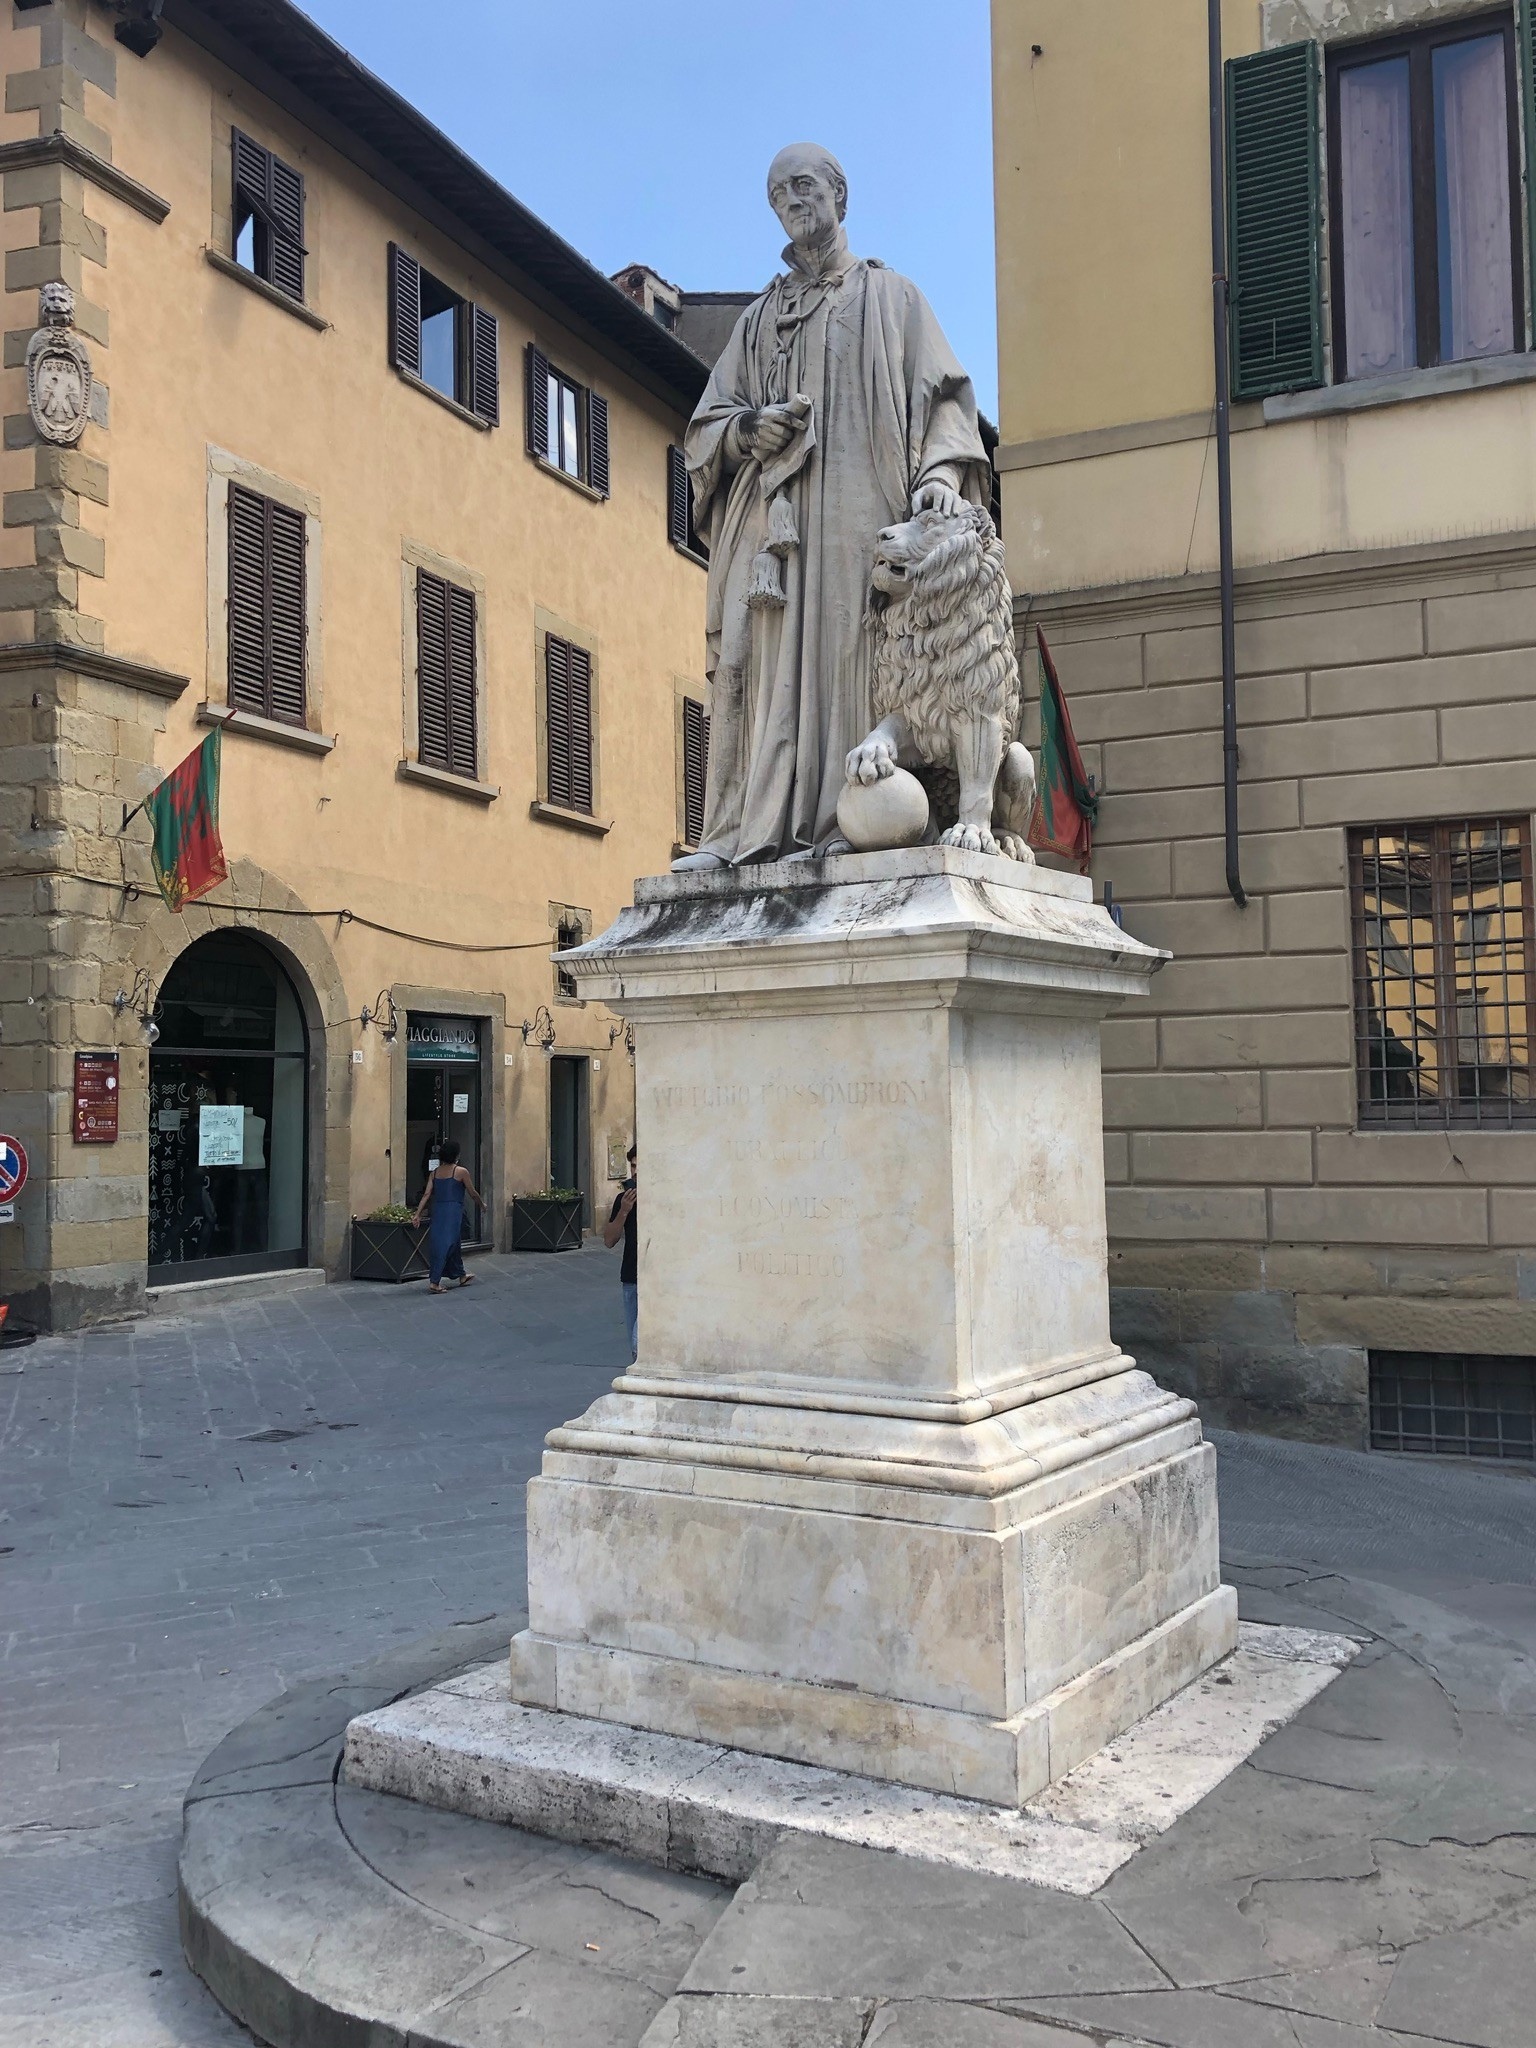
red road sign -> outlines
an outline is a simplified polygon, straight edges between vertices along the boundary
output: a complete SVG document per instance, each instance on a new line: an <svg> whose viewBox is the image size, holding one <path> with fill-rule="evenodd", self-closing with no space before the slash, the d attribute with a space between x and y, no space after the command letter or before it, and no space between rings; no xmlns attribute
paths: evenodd
<svg viewBox="0 0 1536 2048"><path fill-rule="evenodd" d="M0 1202L9 1202L17 1196L25 1185L28 1173L28 1161L25 1149L19 1140L7 1134L0 1133Z"/></svg>

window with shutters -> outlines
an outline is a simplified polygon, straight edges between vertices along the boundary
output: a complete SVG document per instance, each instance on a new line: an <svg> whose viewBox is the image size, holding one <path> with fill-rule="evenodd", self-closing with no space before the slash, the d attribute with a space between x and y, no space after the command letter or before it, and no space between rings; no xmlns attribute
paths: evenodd
<svg viewBox="0 0 1536 2048"><path fill-rule="evenodd" d="M1330 54L1328 72L1331 261L1336 379L1364 378L1513 352L1524 347L1525 323L1514 19L1484 15L1368 44L1350 45Z"/></svg>
<svg viewBox="0 0 1536 2048"><path fill-rule="evenodd" d="M303 511L231 482L228 489L228 700L231 708L302 727L306 720L307 621L306 520Z"/></svg>
<svg viewBox="0 0 1536 2048"><path fill-rule="evenodd" d="M707 563L708 547L699 535L695 523L693 493L682 448L672 444L667 451L667 505L668 533L671 544L697 561Z"/></svg>
<svg viewBox="0 0 1536 2048"><path fill-rule="evenodd" d="M592 658L589 649L550 631L544 635L545 755L546 770L544 798L551 806L591 815L594 802L592 699Z"/></svg>
<svg viewBox="0 0 1536 2048"><path fill-rule="evenodd" d="M590 914L565 906L561 906L555 929L554 949L556 953L572 950L584 944L590 935ZM561 968L557 961L555 967L555 993L558 1001L581 1002L579 987L573 974Z"/></svg>
<svg viewBox="0 0 1536 2048"><path fill-rule="evenodd" d="M499 326L496 317L430 273L403 246L389 244L389 351L391 364L407 377L430 388L493 427L499 424Z"/></svg>
<svg viewBox="0 0 1536 2048"><path fill-rule="evenodd" d="M1532 1076L1532 1002L1536 995L1536 929L1533 925L1531 825L1528 816L1435 823L1382 824L1351 830L1349 846L1360 1123L1424 1127L1529 1125L1536 1115Z"/></svg>
<svg viewBox="0 0 1536 2048"><path fill-rule="evenodd" d="M305 295L304 182L302 175L238 128L232 132L233 174L233 258L238 264L288 296L302 303Z"/></svg>
<svg viewBox="0 0 1536 2048"><path fill-rule="evenodd" d="M424 765L473 780L478 774L476 615L476 594L420 567L416 573L417 639L417 720L418 760Z"/></svg>
<svg viewBox="0 0 1536 2048"><path fill-rule="evenodd" d="M703 703L685 696L680 704L681 810L681 843L695 848L701 842L704 826L710 720Z"/></svg>
<svg viewBox="0 0 1536 2048"><path fill-rule="evenodd" d="M608 405L605 398L557 368L537 346L530 343L526 352L526 426L528 450L536 459L606 498L610 490Z"/></svg>

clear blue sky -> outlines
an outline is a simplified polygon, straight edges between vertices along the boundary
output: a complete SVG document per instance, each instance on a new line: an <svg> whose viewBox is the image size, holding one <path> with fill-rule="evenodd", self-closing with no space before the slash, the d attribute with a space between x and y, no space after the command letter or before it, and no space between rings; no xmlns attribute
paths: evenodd
<svg viewBox="0 0 1536 2048"><path fill-rule="evenodd" d="M763 197L766 166L788 140L819 140L838 154L850 177L850 243L913 277L926 292L990 415L997 416L987 0L724 0L429 0L299 0L309 14L604 271L643 259L685 289L760 289L777 268L782 238Z"/></svg>

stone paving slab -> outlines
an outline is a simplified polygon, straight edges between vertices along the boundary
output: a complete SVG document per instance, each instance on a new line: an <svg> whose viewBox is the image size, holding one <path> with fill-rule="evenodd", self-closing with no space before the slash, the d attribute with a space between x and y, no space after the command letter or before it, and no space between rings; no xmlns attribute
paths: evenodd
<svg viewBox="0 0 1536 2048"><path fill-rule="evenodd" d="M509 1698L505 1660L356 1717L347 1732L342 1774L352 1784L739 1885L786 1832L832 1839L1087 1896L1095 1892L1153 1836L1162 1833L1324 1689L1357 1652L1354 1639L1315 1631L1243 1624L1237 1652L1017 1812L863 1777L519 1705Z"/></svg>

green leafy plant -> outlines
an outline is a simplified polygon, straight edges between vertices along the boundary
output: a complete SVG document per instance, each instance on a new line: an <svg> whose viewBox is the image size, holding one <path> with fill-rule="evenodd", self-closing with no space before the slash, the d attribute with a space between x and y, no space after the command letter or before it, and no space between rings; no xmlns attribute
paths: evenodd
<svg viewBox="0 0 1536 2048"><path fill-rule="evenodd" d="M364 1220L375 1223L406 1224L414 1219L415 1211L408 1205L392 1203L382 1205L374 1209Z"/></svg>
<svg viewBox="0 0 1536 2048"><path fill-rule="evenodd" d="M549 1187L541 1190L523 1192L513 1198L522 1201L547 1201L570 1202L582 1199L581 1191L576 1188Z"/></svg>

